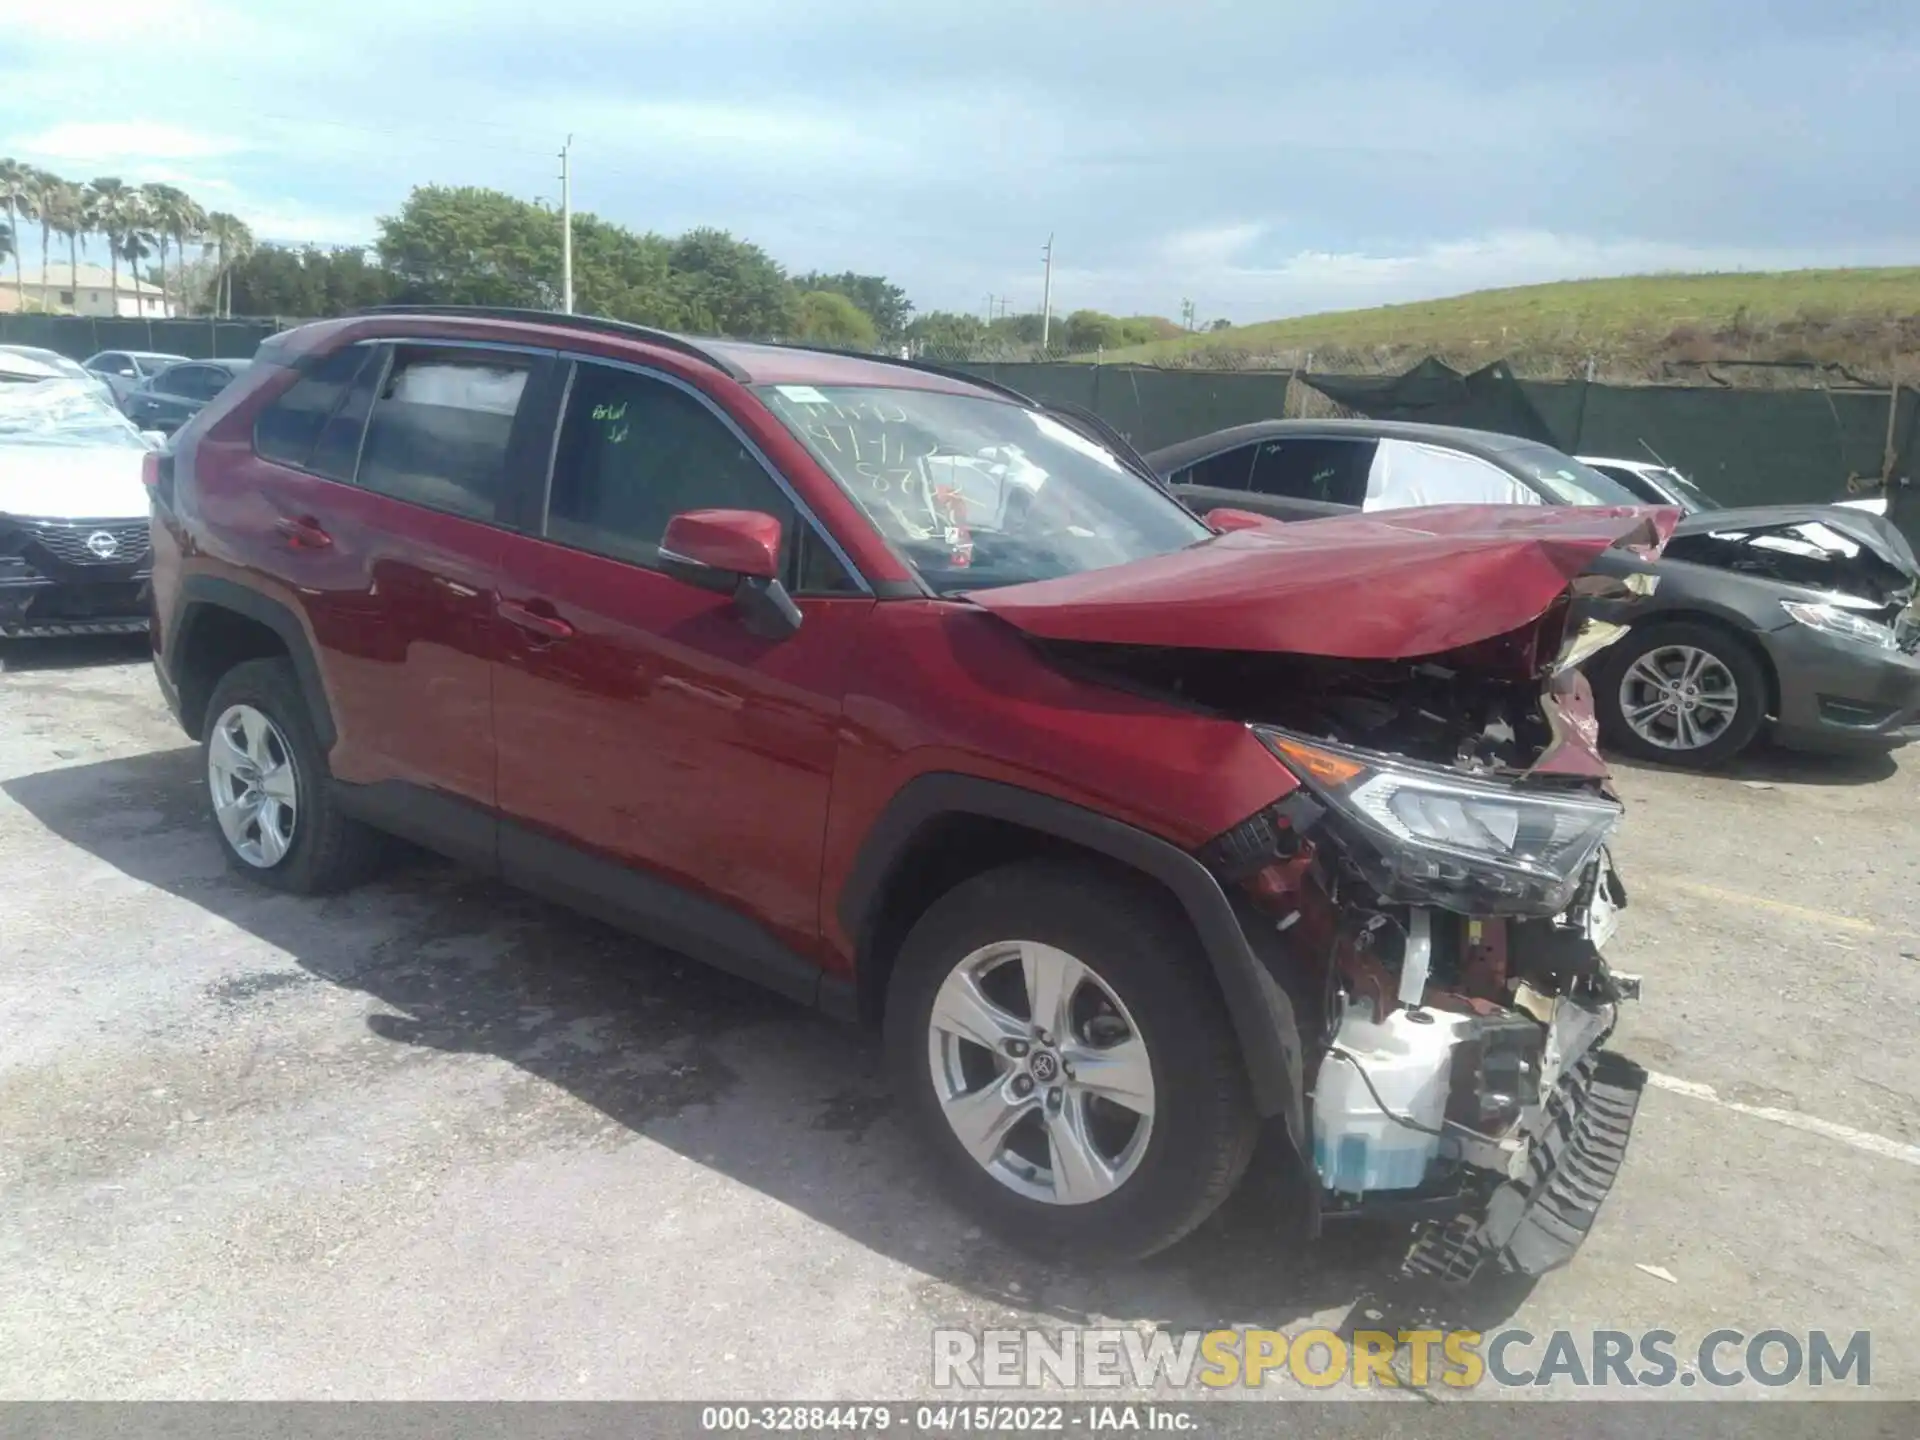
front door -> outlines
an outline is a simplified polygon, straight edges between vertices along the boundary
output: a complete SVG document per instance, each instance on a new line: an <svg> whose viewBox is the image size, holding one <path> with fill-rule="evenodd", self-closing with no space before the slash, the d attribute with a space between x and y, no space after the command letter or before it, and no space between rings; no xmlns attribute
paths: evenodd
<svg viewBox="0 0 1920 1440"><path fill-rule="evenodd" d="M531 536L508 536L495 696L502 868L509 878L559 896L712 962L809 999L817 983L820 866L845 670L871 599L737 429L709 401L678 381L619 365L578 361L566 396L548 492ZM744 627L730 599L670 578L658 568L658 544L672 515L701 507L769 512L782 522L787 581L805 618L797 632L781 640L759 639Z"/></svg>

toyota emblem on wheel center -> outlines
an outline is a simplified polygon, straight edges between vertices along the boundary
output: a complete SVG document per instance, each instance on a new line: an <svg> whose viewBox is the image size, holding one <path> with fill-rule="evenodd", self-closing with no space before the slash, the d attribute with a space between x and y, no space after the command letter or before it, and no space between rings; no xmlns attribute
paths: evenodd
<svg viewBox="0 0 1920 1440"><path fill-rule="evenodd" d="M110 532L102 530L88 535L84 543L88 551L98 558L104 560L112 558L120 548L118 539Z"/></svg>

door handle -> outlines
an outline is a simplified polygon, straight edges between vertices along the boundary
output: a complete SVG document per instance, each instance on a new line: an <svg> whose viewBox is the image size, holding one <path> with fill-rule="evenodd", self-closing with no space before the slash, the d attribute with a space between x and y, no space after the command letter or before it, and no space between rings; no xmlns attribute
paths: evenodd
<svg viewBox="0 0 1920 1440"><path fill-rule="evenodd" d="M316 518L310 516L284 517L274 523L274 530L288 548L299 550L318 550L330 548L333 542L332 538Z"/></svg>
<svg viewBox="0 0 1920 1440"><path fill-rule="evenodd" d="M547 640L562 640L573 636L574 628L570 623L545 609L534 609L533 605L546 605L541 600L526 604L500 599L496 604L496 609L501 618L523 630Z"/></svg>

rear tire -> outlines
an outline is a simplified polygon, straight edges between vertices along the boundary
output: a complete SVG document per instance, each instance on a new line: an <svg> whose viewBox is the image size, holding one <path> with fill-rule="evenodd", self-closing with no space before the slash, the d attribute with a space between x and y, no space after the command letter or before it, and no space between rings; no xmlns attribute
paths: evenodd
<svg viewBox="0 0 1920 1440"><path fill-rule="evenodd" d="M202 761L212 803L214 830L231 865L262 885L296 894L317 895L346 888L372 875L384 853L384 836L341 813L332 792L326 758L316 738L296 672L287 659L248 660L228 671L213 688L203 726Z"/></svg>
<svg viewBox="0 0 1920 1440"><path fill-rule="evenodd" d="M1241 1055L1197 940L1173 905L1090 866L1045 861L1003 866L962 883L928 908L905 940L888 987L886 1022L889 1060L896 1088L944 1180L975 1214L1011 1243L1043 1253L1089 1259L1132 1259L1169 1247L1208 1217L1240 1181L1259 1133Z"/></svg>
<svg viewBox="0 0 1920 1440"><path fill-rule="evenodd" d="M1641 759L1707 768L1727 762L1750 744L1764 723L1769 687L1764 669L1749 647L1730 631L1701 622L1673 621L1637 628L1603 653L1592 679L1597 714L1606 743L1621 753Z"/></svg>

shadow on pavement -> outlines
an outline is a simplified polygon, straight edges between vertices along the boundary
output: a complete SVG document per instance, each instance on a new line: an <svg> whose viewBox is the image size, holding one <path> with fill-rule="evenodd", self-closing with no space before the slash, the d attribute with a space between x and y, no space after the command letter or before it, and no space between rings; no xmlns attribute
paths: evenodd
<svg viewBox="0 0 1920 1440"><path fill-rule="evenodd" d="M122 665L147 659L150 653L150 642L145 634L26 639L0 639L0 673L21 673L37 671L69 670Z"/></svg>
<svg viewBox="0 0 1920 1440"><path fill-rule="evenodd" d="M197 748L186 747L19 777L0 787L55 834L134 877L217 915L291 956L308 977L369 995L384 1008L366 1020L373 1033L396 1046L495 1056L580 1100L615 1121L987 1305L977 1323L1006 1325L1034 1312L1068 1322L1144 1317L1176 1331L1240 1323L1286 1329L1317 1313L1352 1306L1349 1328L1494 1327L1516 1310L1530 1286L1505 1282L1464 1291L1408 1287L1394 1277L1407 1232L1370 1225L1333 1226L1317 1245L1297 1239L1298 1191L1268 1142L1238 1193L1191 1238L1142 1264L1091 1269L1016 1253L987 1239L936 1193L891 1108L877 1041L728 976L433 858L404 856L387 878L346 896L309 900L272 894L228 869L205 814ZM305 978L266 971L224 981L209 998L224 1007L259 1003Z"/></svg>
<svg viewBox="0 0 1920 1440"><path fill-rule="evenodd" d="M1667 774L1684 773L1733 782L1843 787L1876 784L1894 775L1899 768L1895 752L1872 752L1852 754L1823 754L1788 750L1761 740L1725 765L1709 770L1678 764L1670 765L1622 757L1609 752L1609 763L1617 768Z"/></svg>

